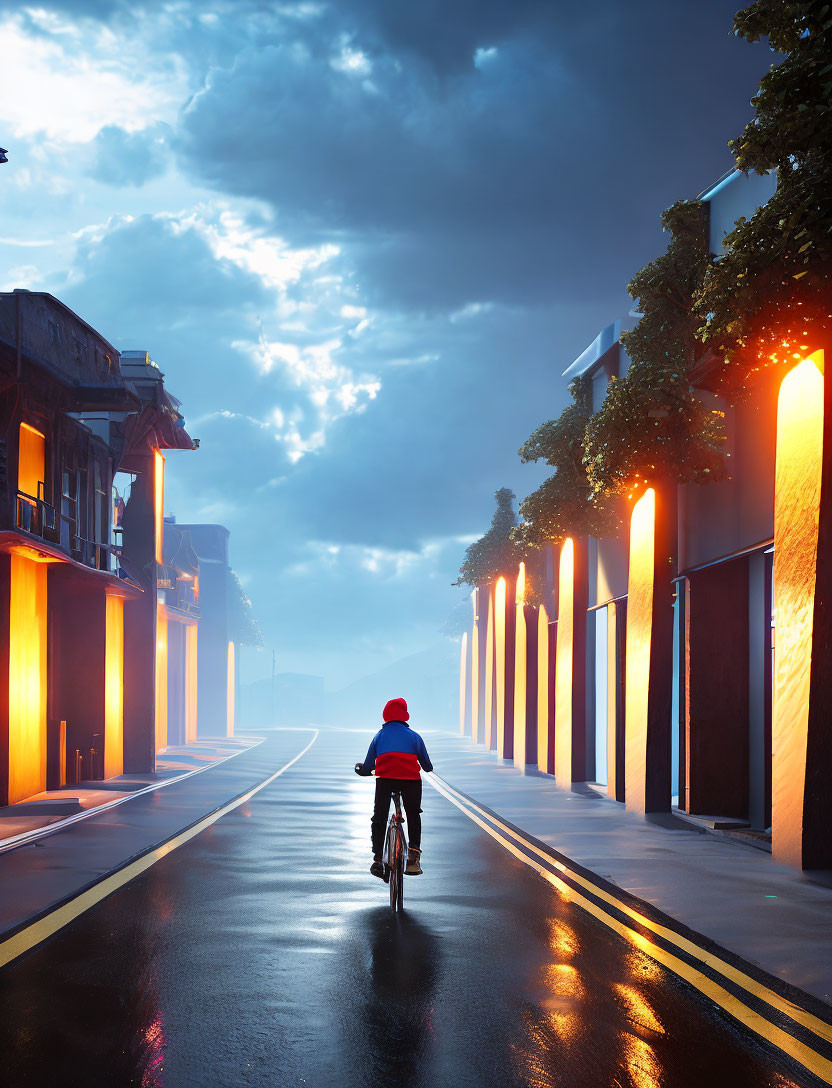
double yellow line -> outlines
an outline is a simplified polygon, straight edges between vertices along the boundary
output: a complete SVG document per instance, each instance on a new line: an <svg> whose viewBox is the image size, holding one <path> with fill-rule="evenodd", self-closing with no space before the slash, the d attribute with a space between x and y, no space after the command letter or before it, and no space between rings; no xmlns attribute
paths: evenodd
<svg viewBox="0 0 832 1088"><path fill-rule="evenodd" d="M318 738L319 732L316 728L310 742L293 758L264 780L240 796L227 803L159 846L154 848L54 909L49 913L0 942L0 969L37 946L108 896L122 887L232 811L240 807L284 773L305 754Z"/></svg>
<svg viewBox="0 0 832 1088"><path fill-rule="evenodd" d="M651 933L710 969L748 994L791 1020L803 1029L828 1043L832 1043L832 1026L782 996L736 967L669 928L636 911L625 902L540 848L533 840L521 834L456 790L433 773L427 779L441 794L519 860L537 872L562 894L640 950L682 978L763 1039L773 1044L825 1083L832 1086L832 1062L751 1007L708 975L653 940L624 923L601 904L607 904ZM589 898L578 889L585 889L593 898ZM524 850L543 860L543 865ZM568 877L569 884L558 873Z"/></svg>

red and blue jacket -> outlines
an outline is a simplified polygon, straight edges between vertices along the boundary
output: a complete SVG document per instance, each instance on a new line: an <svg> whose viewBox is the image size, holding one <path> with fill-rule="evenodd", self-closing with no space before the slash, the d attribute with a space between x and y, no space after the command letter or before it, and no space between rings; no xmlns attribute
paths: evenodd
<svg viewBox="0 0 832 1088"><path fill-rule="evenodd" d="M370 744L366 758L358 773L367 776L374 770L377 778L407 779L420 779L420 768L427 772L433 771L433 767L421 736L409 727L407 723L400 721L385 722Z"/></svg>

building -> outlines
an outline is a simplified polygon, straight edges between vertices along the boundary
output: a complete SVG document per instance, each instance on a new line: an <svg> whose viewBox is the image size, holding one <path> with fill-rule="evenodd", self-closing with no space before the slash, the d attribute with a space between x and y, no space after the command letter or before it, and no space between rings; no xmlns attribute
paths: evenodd
<svg viewBox="0 0 832 1088"><path fill-rule="evenodd" d="M126 358L77 315L47 293L19 291L0 294L0 412L3 422L0 469L0 804L8 804L65 783L154 769L158 741L156 632L158 577L161 562L164 448L195 448L156 367Z"/></svg>
<svg viewBox="0 0 832 1088"><path fill-rule="evenodd" d="M460 705L463 730L521 767L533 765L567 787L574 781L594 781L636 813L677 809L689 816L746 827L759 836L770 834L774 858L804 868L832 866L828 832L832 811L825 785L832 767L828 706L829 641L823 602L828 598L825 528L832 520L825 502L830 451L823 371L824 345L819 339L785 369L761 370L746 399L733 406L722 400L712 379L715 359L704 356L692 374L696 394L725 415L729 472L725 481L707 485L681 484L666 503L651 488L626 511L626 530L617 540L568 540L547 551L543 604L533 609L524 603L523 574L473 591L474 621L463 651ZM708 207L711 251L718 256L725 235L740 215L750 215L773 194L777 178L731 173L699 197ZM605 328L564 374L566 381L580 375L591 380L594 411L600 407L610 378L625 374L629 363L619 337L629 322L617 322ZM665 597L656 557L674 555L673 594Z"/></svg>
<svg viewBox="0 0 832 1088"><path fill-rule="evenodd" d="M173 517L166 517L164 522L163 567L158 576L157 651L160 658L157 662L157 674L166 689L160 696L159 705L165 716L165 745L183 746L197 739L198 686L198 655L201 612L199 603L200 587L200 563L191 541L191 534L186 528L177 526Z"/></svg>
<svg viewBox="0 0 832 1088"><path fill-rule="evenodd" d="M234 733L237 679L236 646L231 629L237 584L229 563L229 530L221 525L192 525L180 525L180 531L188 533L191 546L199 561L200 629L200 644L198 662L198 737L230 736Z"/></svg>

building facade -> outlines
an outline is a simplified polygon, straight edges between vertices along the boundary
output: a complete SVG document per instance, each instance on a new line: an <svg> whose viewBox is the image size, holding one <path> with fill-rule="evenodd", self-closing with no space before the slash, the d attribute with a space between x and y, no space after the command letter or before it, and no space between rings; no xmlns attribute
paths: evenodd
<svg viewBox="0 0 832 1088"><path fill-rule="evenodd" d="M237 655L239 648L234 637L232 612L235 601L233 575L229 562L229 530L220 524L191 525L180 526L181 531L187 532L199 563L200 623L200 649L198 661L198 735L202 737L233 736L237 699Z"/></svg>
<svg viewBox="0 0 832 1088"><path fill-rule="evenodd" d="M120 352L58 300L45 293L16 291L0 294L0 646L0 805L12 804L45 791L85 781L155 770L157 754L169 745L193 743L199 735L224 736L233 731L234 657L225 622L215 619L224 609L228 531L219 526L179 526L164 517L165 451L197 448L186 431L178 402L165 388L163 373L144 351ZM219 669L223 712L213 721L214 669ZM210 693L198 694L199 676L210 677ZM198 728L198 707L202 706L207 723ZM216 581L214 550L223 577Z"/></svg>
<svg viewBox="0 0 832 1088"><path fill-rule="evenodd" d="M703 358L692 376L697 396L725 416L728 477L719 483L649 490L624 511L625 531L612 540L570 539L547 549L542 604L532 609L523 602L523 572L473 592L474 621L464 646L460 702L462 729L506 758L555 776L561 786L584 780L600 784L613 799L640 813L672 809L770 838L774 857L800 868L830 867L832 808L824 784L832 767L832 739L825 686L832 645L825 632L826 566L823 533L832 520L830 427L823 363L827 346L818 340L785 367L761 370L744 401L728 405L710 384L715 360ZM711 251L718 256L724 235L772 195L777 179L734 172L700 196L708 208ZM629 363L619 336L638 316L608 326L563 375L568 382L579 375L591 381L593 412L601 406L610 378L625 375Z"/></svg>

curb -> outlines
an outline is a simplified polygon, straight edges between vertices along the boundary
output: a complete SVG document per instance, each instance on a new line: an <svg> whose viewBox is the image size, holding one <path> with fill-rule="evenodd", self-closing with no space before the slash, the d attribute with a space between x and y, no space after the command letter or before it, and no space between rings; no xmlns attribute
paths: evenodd
<svg viewBox="0 0 832 1088"><path fill-rule="evenodd" d="M141 789L129 792L124 796L65 817L41 828L37 828L0 840L0 855L11 851L53 834L57 833L78 822L114 808L132 800L175 784L193 776L212 769L245 752L251 751L264 742L266 738L261 738L250 746L231 753L221 759L156 783L151 783Z"/></svg>

